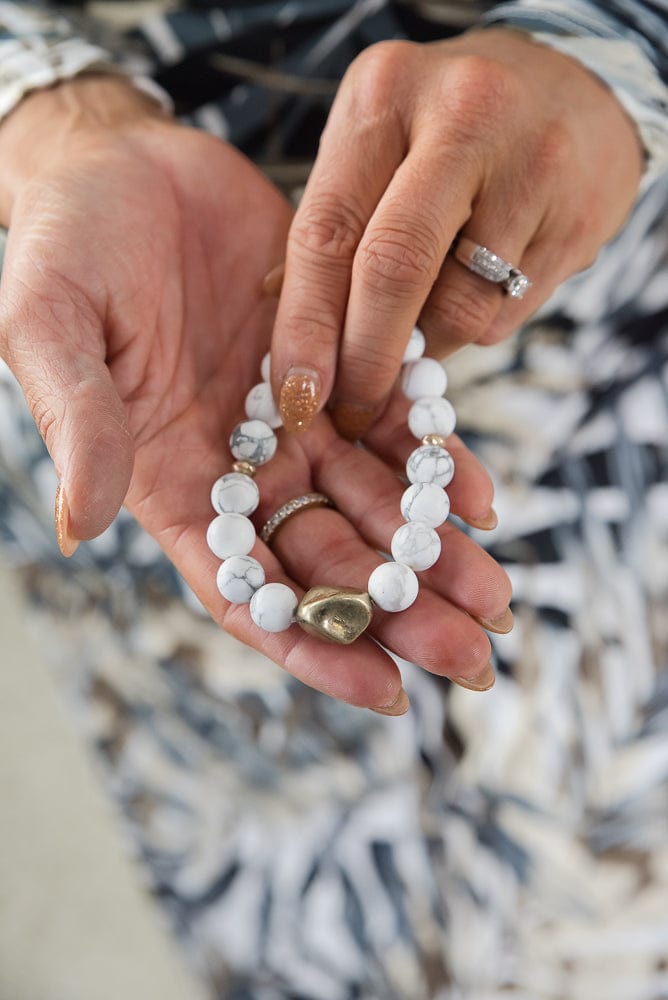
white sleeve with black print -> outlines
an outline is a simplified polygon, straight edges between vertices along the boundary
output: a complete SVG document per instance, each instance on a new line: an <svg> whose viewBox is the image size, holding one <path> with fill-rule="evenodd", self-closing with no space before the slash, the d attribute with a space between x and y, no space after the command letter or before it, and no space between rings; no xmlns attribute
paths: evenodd
<svg viewBox="0 0 668 1000"><path fill-rule="evenodd" d="M67 19L36 4L0 2L0 120L7 116L27 93L88 72L122 73L139 89L160 103L168 111L172 110L171 99L152 80L124 68L104 49L76 35Z"/></svg>

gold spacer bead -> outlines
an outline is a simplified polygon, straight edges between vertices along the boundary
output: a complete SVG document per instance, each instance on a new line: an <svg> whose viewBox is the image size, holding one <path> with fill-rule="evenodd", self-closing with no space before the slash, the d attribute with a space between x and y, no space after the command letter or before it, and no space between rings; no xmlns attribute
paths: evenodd
<svg viewBox="0 0 668 1000"><path fill-rule="evenodd" d="M442 436L438 434L426 434L421 440L421 445L436 446L444 448L446 444L446 439Z"/></svg>
<svg viewBox="0 0 668 1000"><path fill-rule="evenodd" d="M255 463L245 460L236 460L232 466L232 471L238 473L243 474L252 478L256 475L257 467Z"/></svg>

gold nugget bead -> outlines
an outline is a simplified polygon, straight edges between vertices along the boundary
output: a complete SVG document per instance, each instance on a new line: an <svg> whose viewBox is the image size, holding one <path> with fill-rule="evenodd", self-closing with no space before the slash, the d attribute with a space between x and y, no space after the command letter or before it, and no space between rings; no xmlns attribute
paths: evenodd
<svg viewBox="0 0 668 1000"><path fill-rule="evenodd" d="M316 586L308 591L301 600L295 615L295 620L308 633L338 644L349 644L356 640L365 630L371 621L372 607L369 594L348 588L336 588L324 586Z"/></svg>

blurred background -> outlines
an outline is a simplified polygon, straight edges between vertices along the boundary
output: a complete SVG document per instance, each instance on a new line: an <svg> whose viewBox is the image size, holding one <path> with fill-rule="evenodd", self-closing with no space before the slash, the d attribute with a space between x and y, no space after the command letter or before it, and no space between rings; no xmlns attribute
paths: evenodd
<svg viewBox="0 0 668 1000"><path fill-rule="evenodd" d="M0 996L5 1000L84 1000L129 997L151 1000L184 1000L204 996L199 985L187 973L145 891L140 871L132 862L129 841L123 837L96 775L48 670L43 653L46 636L30 628L30 618L10 566L0 560L0 866Z"/></svg>

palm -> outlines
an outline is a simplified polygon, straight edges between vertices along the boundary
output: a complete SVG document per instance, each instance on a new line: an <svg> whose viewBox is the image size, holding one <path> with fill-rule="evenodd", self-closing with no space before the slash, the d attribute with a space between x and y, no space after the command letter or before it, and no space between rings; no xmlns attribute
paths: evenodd
<svg viewBox="0 0 668 1000"><path fill-rule="evenodd" d="M86 358L104 358L125 413L136 456L126 505L158 541L219 623L315 686L356 703L383 705L397 688L396 666L376 644L364 637L344 654L295 628L274 636L253 626L245 606L227 606L215 588L216 561L205 545L205 532L212 515L208 497L212 481L231 465L227 437L242 415L244 394L258 380L260 361L270 342L274 305L261 291L262 277L281 259L291 212L279 194L237 153L208 136L171 126L141 139L141 157L116 149L74 170L66 169L29 191L17 213L3 287L10 298L15 285L35 293L33 337L52 338L54 316L84 371L77 393L86 419L95 420L99 386L86 380ZM380 457L363 453L337 437L327 417L321 416L307 436L282 436L278 457L257 474L262 496L259 523L288 498L314 488L332 494L343 514L315 509L286 524L277 539L278 558L259 542L256 553L270 578L305 588L319 582L364 588L369 573L399 522L399 486L393 466L404 458L409 441L379 429L372 443ZM384 615L373 624L380 642L440 673L474 673L489 655L489 642L465 611L490 618L502 611L508 592L486 556L453 527L446 526L451 552L449 572L429 571L417 604L401 616ZM460 467L471 471L453 491L453 507L475 513L475 487L486 488L481 474L462 448ZM112 494L115 469L113 436L108 439L107 475ZM73 482L67 493L84 495L90 484ZM482 575L489 578L488 588L468 585Z"/></svg>

